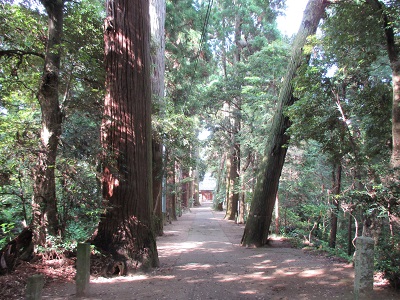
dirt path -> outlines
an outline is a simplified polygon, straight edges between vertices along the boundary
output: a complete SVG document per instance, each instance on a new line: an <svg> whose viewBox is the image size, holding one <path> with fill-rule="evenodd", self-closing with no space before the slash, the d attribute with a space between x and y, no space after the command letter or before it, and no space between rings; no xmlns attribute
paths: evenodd
<svg viewBox="0 0 400 300"><path fill-rule="evenodd" d="M238 246L244 228L223 219L224 213L211 211L210 204L203 204L202 208L193 208L176 222L165 227L165 235L157 240L161 267L150 274L127 277L118 277L110 279L96 278L91 280L90 295L83 299L174 299L178 300L211 299L272 299L353 299L353 269L351 265L340 263L333 260L308 254L298 249L277 246L257 249L248 249ZM75 288L72 283L61 286L57 285L46 289L43 299L74 299ZM400 299L399 295L376 285L372 298L387 299Z"/></svg>

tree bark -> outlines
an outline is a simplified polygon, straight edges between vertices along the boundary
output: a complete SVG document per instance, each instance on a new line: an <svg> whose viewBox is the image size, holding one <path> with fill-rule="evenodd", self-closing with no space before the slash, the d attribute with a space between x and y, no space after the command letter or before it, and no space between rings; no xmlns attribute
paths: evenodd
<svg viewBox="0 0 400 300"><path fill-rule="evenodd" d="M177 219L176 212L176 196L175 185L176 187L175 180L175 162L170 159L169 151L167 149L166 153L166 157L167 167L166 173L167 177L166 182L166 200L167 214L167 218L169 222L178 220Z"/></svg>
<svg viewBox="0 0 400 300"><path fill-rule="evenodd" d="M151 60L152 70L151 75L152 97L153 114L155 114L162 117L164 113L164 96L165 84L164 80L165 66L165 60L164 56L165 52L165 38L164 29L165 25L166 5L165 0L150 0L151 38ZM153 159L152 163L153 167L153 199L154 207L155 231L157 235L163 235L163 223L162 198L163 190L162 185L164 176L163 163L163 151L162 138L155 132L153 132Z"/></svg>
<svg viewBox="0 0 400 300"><path fill-rule="evenodd" d="M238 140L238 136L240 132L241 119L240 115L241 103L240 95L238 95L232 99L232 103L230 105L230 119L231 129L230 136L232 145L227 162L229 162L227 170L227 207L225 219L230 220L236 220L238 213L239 192L237 186L238 188L240 177L240 143ZM242 30L241 27L242 19L239 15L235 15L235 41L236 47L234 60L236 67L241 59L241 49L240 42ZM241 86L237 86L237 91L241 90Z"/></svg>
<svg viewBox="0 0 400 300"><path fill-rule="evenodd" d="M181 184L181 198L180 196L181 202L181 207L188 208L189 208L189 200L190 186L189 188L190 182L190 171L188 167L182 167L182 180L180 184Z"/></svg>
<svg viewBox="0 0 400 300"><path fill-rule="evenodd" d="M267 243L268 237L268 231L272 221L272 215L280 177L286 155L289 136L286 132L290 125L290 119L284 115L285 109L294 103L292 80L301 64L309 59L309 55L306 56L303 52L303 48L307 41L308 36L315 34L320 20L323 16L328 1L320 0L310 0L305 9L301 25L293 45L291 57L278 99L278 107L274 117L266 150L266 154L261 166L251 205L249 216L241 242L243 246L251 246L260 247Z"/></svg>
<svg viewBox="0 0 400 300"><path fill-rule="evenodd" d="M162 200L162 192L163 168L163 158L162 143L156 139L155 140L153 135L152 146L153 146L152 151L152 160L153 192L152 190L153 196L153 201L154 205L153 214L154 228L155 234L160 236L163 235L163 223Z"/></svg>
<svg viewBox="0 0 400 300"><path fill-rule="evenodd" d="M33 233L33 241L35 245L44 245L46 238L46 231L51 235L58 235L58 225L56 190L55 181L55 170L58 144L61 133L62 116L59 103L59 75L61 52L61 41L63 30L63 14L64 4L63 0L41 0L44 6L48 15L48 34L45 57L45 64L39 91L38 98L40 104L42 117L42 127L40 135L40 146L38 158L38 164L35 171L34 194L32 204L32 221L31 225Z"/></svg>
<svg viewBox="0 0 400 300"><path fill-rule="evenodd" d="M218 168L217 179L217 184L215 192L214 203L214 209L218 211L223 211L223 201L220 200L218 196L219 196L221 189L221 183L223 175L223 167L225 163L227 154L226 156L225 152L221 157L220 163L220 167Z"/></svg>
<svg viewBox="0 0 400 300"><path fill-rule="evenodd" d="M227 181L227 207L226 212L225 219L230 220L236 220L238 213L239 193L237 187L239 183L239 176L240 160L239 155L240 157L240 143L235 142L236 138L232 137L234 144L232 151L229 158L227 160L228 164L227 165L227 174L228 172Z"/></svg>
<svg viewBox="0 0 400 300"><path fill-rule="evenodd" d="M159 265L155 236L153 231L151 218L153 206L152 201L152 178L151 113L150 51L149 1L145 0L111 0L107 2L104 38L105 43L106 90L103 120L102 125L102 143L104 151L103 166L103 198L107 209L102 216L93 243L102 250L113 255L114 259L123 263L125 272L134 271L138 269L144 270Z"/></svg>
<svg viewBox="0 0 400 300"><path fill-rule="evenodd" d="M193 171L192 173L193 179L193 204L196 208L196 206L201 206L200 200L199 197L199 177L198 162L200 159L200 150L198 146L197 146L194 151L194 155L196 162L196 167Z"/></svg>
<svg viewBox="0 0 400 300"><path fill-rule="evenodd" d="M334 167L335 169L332 173L333 187L332 191L333 197L333 203L332 201L333 208L331 214L331 227L330 232L329 247L331 248L335 248L336 244L337 228L338 224L339 202L339 201L336 196L340 195L341 187L341 180L342 166L340 162L338 165Z"/></svg>

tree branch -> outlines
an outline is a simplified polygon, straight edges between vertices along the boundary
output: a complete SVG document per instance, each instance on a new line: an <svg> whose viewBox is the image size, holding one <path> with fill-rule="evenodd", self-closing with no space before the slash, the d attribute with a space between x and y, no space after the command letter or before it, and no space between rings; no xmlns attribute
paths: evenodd
<svg viewBox="0 0 400 300"><path fill-rule="evenodd" d="M0 57L4 57L2 56L9 57L18 57L20 58L24 56L29 55L36 56L44 59L45 57L45 55L44 54L32 51L27 51L15 49L11 50L0 50Z"/></svg>

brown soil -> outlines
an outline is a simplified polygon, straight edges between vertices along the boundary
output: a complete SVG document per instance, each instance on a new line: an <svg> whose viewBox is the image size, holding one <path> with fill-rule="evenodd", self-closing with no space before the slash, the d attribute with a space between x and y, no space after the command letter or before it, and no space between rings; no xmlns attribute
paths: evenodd
<svg viewBox="0 0 400 300"><path fill-rule="evenodd" d="M287 241L279 239L272 240L269 246L262 248L244 248L239 245L244 226L235 224L231 221L223 220L224 213L212 211L209 203L204 203L201 207L193 208L175 222L164 227L165 234L157 240L160 262L160 267L147 274L138 274L131 276L107 278L101 277L91 278L89 295L80 299L174 299L178 300L199 299L281 299L354 299L353 290L354 271L352 265L333 258L316 255L307 251L291 248ZM21 266L14 274L0 278L0 299L23 299L22 295L27 274L34 272L46 273L46 283L42 299L75 299L75 287L72 279L74 272L70 262L63 266L44 265L38 269L28 265ZM400 294L391 289L387 284L377 276L371 298L389 299L400 299ZM6 284L9 288L7 293L5 288Z"/></svg>

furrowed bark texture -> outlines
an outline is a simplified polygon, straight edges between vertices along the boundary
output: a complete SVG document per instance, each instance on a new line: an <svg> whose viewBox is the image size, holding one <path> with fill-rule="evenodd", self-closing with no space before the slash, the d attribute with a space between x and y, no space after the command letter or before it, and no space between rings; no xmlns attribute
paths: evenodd
<svg viewBox="0 0 400 300"><path fill-rule="evenodd" d="M293 45L291 57L279 96L277 110L275 114L267 146L265 157L260 168L248 219L241 242L243 246L251 246L260 247L267 243L268 237L268 231L272 221L272 215L280 178L287 150L286 146L290 136L285 132L290 126L290 119L284 115L285 109L294 103L292 80L301 64L308 61L307 55L303 54L303 48L307 41L307 37L315 34L319 23L323 15L328 2L324 0L310 0L305 9L301 25Z"/></svg>
<svg viewBox="0 0 400 300"><path fill-rule="evenodd" d="M163 156L162 145L161 141L153 138L152 143L153 148L152 149L152 160L153 192L152 190L153 196L153 202L154 206L153 211L154 230L156 235L163 235L163 223L162 200L162 182L164 174L163 167Z"/></svg>
<svg viewBox="0 0 400 300"><path fill-rule="evenodd" d="M165 25L166 7L165 0L150 0L150 7L151 29L151 63L152 67L151 74L152 98L153 112L161 117L164 113L165 108L164 101L164 95L165 85L164 81L165 65L165 36L164 29ZM153 132L153 159L152 163L153 167L153 195L155 226L155 231L157 235L163 235L163 225L162 196L163 190L162 185L165 174L163 166L163 150L162 139Z"/></svg>
<svg viewBox="0 0 400 300"><path fill-rule="evenodd" d="M41 0L44 6L48 15L48 35L45 58L45 64L40 87L38 95L38 99L41 107L42 121L42 127L40 137L40 146L38 158L38 165L35 171L34 196L32 203L32 221L31 225L33 233L33 241L35 245L44 245L46 237L46 231L52 235L58 234L58 227L57 204L55 182L55 169L58 143L61 132L62 117L58 97L59 75L61 51L61 41L63 29L63 11L64 5L63 0Z"/></svg>
<svg viewBox="0 0 400 300"><path fill-rule="evenodd" d="M227 182L226 186L227 194L227 205L225 219L230 220L236 220L238 213L239 194L238 189L235 185L239 184L240 154L240 143L236 142L237 138L236 135L239 131L236 126L238 121L236 116L235 118L234 124L234 131L231 135L233 146L230 154L227 160Z"/></svg>
<svg viewBox="0 0 400 300"><path fill-rule="evenodd" d="M152 209L152 179L151 164L152 160L151 129L150 43L149 4L147 0L116 0L108 2L104 36L105 42L106 92L104 114L102 125L102 141L104 150L103 173L103 198L107 208L100 221L97 234L94 238L93 243L105 252L111 253L116 260L122 261L125 265L125 273L139 269L145 269L158 266L158 257L151 219Z"/></svg>

